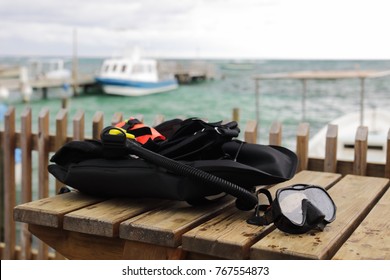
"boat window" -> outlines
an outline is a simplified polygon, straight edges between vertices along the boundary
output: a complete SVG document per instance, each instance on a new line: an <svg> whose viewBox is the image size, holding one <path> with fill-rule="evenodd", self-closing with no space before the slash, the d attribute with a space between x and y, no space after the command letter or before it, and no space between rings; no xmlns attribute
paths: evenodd
<svg viewBox="0 0 390 280"><path fill-rule="evenodd" d="M115 72L117 68L117 66L118 65L114 64L112 71Z"/></svg>
<svg viewBox="0 0 390 280"><path fill-rule="evenodd" d="M122 70L120 71L125 72L126 72L127 66L128 65L122 65Z"/></svg>
<svg viewBox="0 0 390 280"><path fill-rule="evenodd" d="M104 70L104 72L108 72L109 70L109 65L105 65Z"/></svg>

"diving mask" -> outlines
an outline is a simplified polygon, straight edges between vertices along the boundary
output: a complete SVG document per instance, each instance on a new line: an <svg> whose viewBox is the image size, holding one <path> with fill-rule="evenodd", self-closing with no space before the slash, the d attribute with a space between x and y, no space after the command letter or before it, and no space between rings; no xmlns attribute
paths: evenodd
<svg viewBox="0 0 390 280"><path fill-rule="evenodd" d="M258 195L261 193L267 196L270 205L257 205L255 212L255 216L247 220L248 224L261 225L266 225L274 223L277 228L288 233L299 234L307 232L313 229L323 230L325 226L335 220L336 214L336 206L329 194L321 187L313 185L299 184L277 190L275 200L273 200L269 191L265 189L258 190ZM260 211L265 211L263 216L258 215Z"/></svg>

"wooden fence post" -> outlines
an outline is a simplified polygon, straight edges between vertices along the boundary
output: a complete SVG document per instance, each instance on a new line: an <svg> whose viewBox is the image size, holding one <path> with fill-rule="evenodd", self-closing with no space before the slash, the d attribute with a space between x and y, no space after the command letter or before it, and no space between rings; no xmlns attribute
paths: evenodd
<svg viewBox="0 0 390 280"><path fill-rule="evenodd" d="M156 126L160 124L164 121L165 118L164 115L160 114L157 114L154 119L153 124L153 126Z"/></svg>
<svg viewBox="0 0 390 280"><path fill-rule="evenodd" d="M141 122L144 122L144 116L141 114L136 114L135 117L137 119Z"/></svg>
<svg viewBox="0 0 390 280"><path fill-rule="evenodd" d="M85 137L84 132L84 111L82 110L78 110L73 119L73 140L82 141L83 141Z"/></svg>
<svg viewBox="0 0 390 280"><path fill-rule="evenodd" d="M104 116L103 112L99 111L95 113L94 117L93 115L92 133L92 138L95 140L99 140L100 138L100 134L103 128L104 122Z"/></svg>
<svg viewBox="0 0 390 280"><path fill-rule="evenodd" d="M232 115L232 121L234 121L239 122L240 118L240 109L238 108L233 108Z"/></svg>
<svg viewBox="0 0 390 280"><path fill-rule="evenodd" d="M387 137L387 147L385 169L385 176L383 177L390 178L390 129L389 129Z"/></svg>
<svg viewBox="0 0 390 280"><path fill-rule="evenodd" d="M120 112L115 112L113 116L111 121L111 125L115 125L123 120L123 114Z"/></svg>
<svg viewBox="0 0 390 280"><path fill-rule="evenodd" d="M21 198L21 203L26 203L32 201L32 112L31 108L27 107L23 112L21 116L21 135L20 140L21 144L22 164L21 187L22 191ZM21 224L21 259L31 259L31 242L32 236L28 229L28 224Z"/></svg>
<svg viewBox="0 0 390 280"><path fill-rule="evenodd" d="M4 116L4 155L4 226L4 234L5 248L3 258L6 259L15 259L16 232L15 225L13 218L13 209L16 203L16 194L15 171L15 108L11 106Z"/></svg>
<svg viewBox="0 0 390 280"><path fill-rule="evenodd" d="M337 125L329 124L327 129L326 140L325 154L324 165L324 171L327 172L336 173L337 169L337 147L338 131L338 127Z"/></svg>
<svg viewBox="0 0 390 280"><path fill-rule="evenodd" d="M49 111L45 106L41 111L39 115L38 124L38 161L39 159L38 168L38 192L39 198L43 198L48 197L49 191L49 181L47 169L48 164L49 148ZM38 246L38 259L43 260L48 259L48 246L40 240Z"/></svg>
<svg viewBox="0 0 390 280"><path fill-rule="evenodd" d="M257 121L252 120L248 120L246 124L244 136L244 140L249 143L257 143Z"/></svg>
<svg viewBox="0 0 390 280"><path fill-rule="evenodd" d="M280 122L276 121L274 122L273 122L270 129L269 138L269 144L272 145L281 146L282 138L282 126Z"/></svg>
<svg viewBox="0 0 390 280"><path fill-rule="evenodd" d="M296 171L306 170L308 167L308 153L309 135L309 131L310 127L308 123L300 123L297 132L297 146L298 166L298 170Z"/></svg>
<svg viewBox="0 0 390 280"><path fill-rule="evenodd" d="M363 177L366 173L367 165L367 151L368 145L367 141L368 137L368 128L364 126L359 126L356 133L355 142L354 157L353 170L353 174L358 175L362 175Z"/></svg>
<svg viewBox="0 0 390 280"><path fill-rule="evenodd" d="M56 120L56 126L55 145L55 149L57 150L65 144L67 140L67 117L68 113L67 109L62 109L57 113ZM64 184L56 179L56 193L59 193L58 192L63 185Z"/></svg>

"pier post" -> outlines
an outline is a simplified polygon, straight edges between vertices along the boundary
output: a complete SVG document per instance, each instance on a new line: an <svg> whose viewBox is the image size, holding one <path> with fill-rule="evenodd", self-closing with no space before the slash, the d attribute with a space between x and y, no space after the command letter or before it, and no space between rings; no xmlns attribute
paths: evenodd
<svg viewBox="0 0 390 280"><path fill-rule="evenodd" d="M47 99L48 89L47 87L43 87L42 89L43 99Z"/></svg>

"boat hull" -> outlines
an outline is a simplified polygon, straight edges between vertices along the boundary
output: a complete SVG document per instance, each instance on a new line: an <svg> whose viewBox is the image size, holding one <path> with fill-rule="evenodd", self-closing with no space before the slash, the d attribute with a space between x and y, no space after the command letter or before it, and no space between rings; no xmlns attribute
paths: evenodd
<svg viewBox="0 0 390 280"><path fill-rule="evenodd" d="M101 78L96 78L96 81L101 84L105 93L113 95L132 96L141 96L159 93L170 91L178 88L178 84L176 80L168 80L156 82L147 82L128 80L121 80Z"/></svg>

